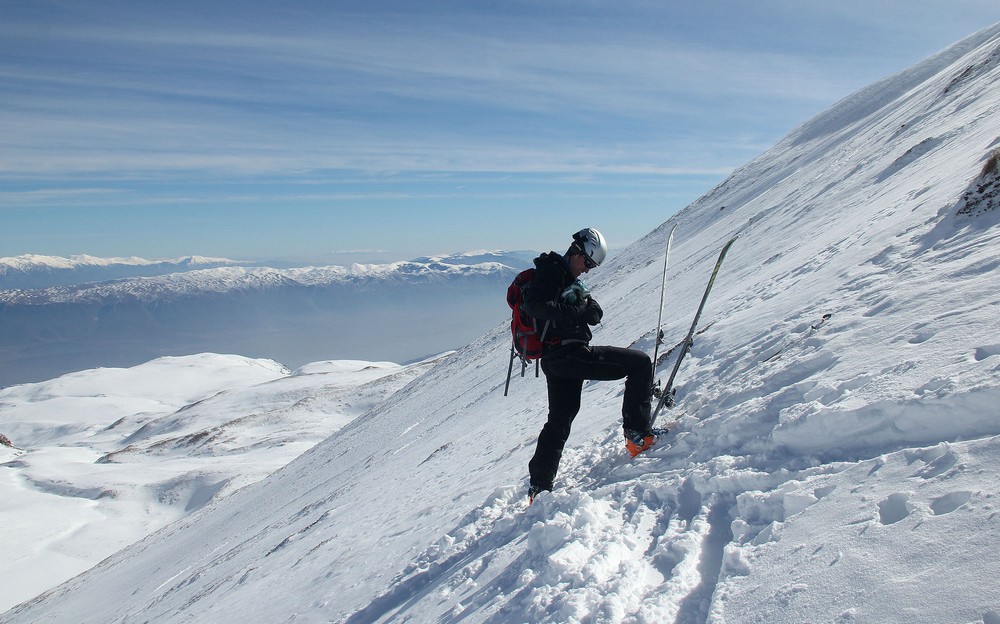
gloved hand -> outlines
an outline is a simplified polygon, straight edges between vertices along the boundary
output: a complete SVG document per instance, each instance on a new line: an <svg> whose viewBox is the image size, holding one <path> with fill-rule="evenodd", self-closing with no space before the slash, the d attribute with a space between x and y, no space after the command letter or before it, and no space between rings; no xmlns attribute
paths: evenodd
<svg viewBox="0 0 1000 624"><path fill-rule="evenodd" d="M587 303L580 316L581 320L592 326L599 324L603 316L603 309L592 298L588 298Z"/></svg>
<svg viewBox="0 0 1000 624"><path fill-rule="evenodd" d="M578 279L561 293L560 301L572 305L580 306L585 305L587 300L591 295L585 284Z"/></svg>

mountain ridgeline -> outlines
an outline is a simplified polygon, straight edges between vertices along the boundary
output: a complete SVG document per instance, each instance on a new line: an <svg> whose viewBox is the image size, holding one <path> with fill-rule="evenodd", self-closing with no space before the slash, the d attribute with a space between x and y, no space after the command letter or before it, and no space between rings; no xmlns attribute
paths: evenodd
<svg viewBox="0 0 1000 624"><path fill-rule="evenodd" d="M132 366L160 356L206 352L233 353L276 360L293 368L312 361L335 359L368 359L407 362L462 346L504 316L504 303L499 293L525 259L525 253L448 256L387 264L276 269L267 267L224 266L190 270L190 263L168 274L37 288L0 291L0 386L47 379L68 372L103 366ZM48 281L49 272L20 271L20 275ZM88 268L81 277L94 276L96 269ZM115 265L110 271L121 273L127 269ZM150 265L132 263L142 271Z"/></svg>

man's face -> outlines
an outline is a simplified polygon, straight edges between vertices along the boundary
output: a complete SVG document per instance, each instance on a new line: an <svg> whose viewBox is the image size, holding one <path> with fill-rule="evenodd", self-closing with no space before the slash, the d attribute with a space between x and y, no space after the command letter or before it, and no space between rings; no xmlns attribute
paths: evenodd
<svg viewBox="0 0 1000 624"><path fill-rule="evenodd" d="M586 258L581 254L574 254L568 259L572 277L576 278L583 274L589 272L590 268Z"/></svg>

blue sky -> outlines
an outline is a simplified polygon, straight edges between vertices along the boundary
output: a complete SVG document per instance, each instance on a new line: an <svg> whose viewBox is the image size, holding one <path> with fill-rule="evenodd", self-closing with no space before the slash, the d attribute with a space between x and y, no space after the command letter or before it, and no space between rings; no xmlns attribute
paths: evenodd
<svg viewBox="0 0 1000 624"><path fill-rule="evenodd" d="M476 249L562 249L572 231L585 226L599 227L616 248L633 242L814 115L863 86L907 67L1000 19L996 0L931 2L909 0L656 2L652 0L214 2L0 1L0 257L23 254L173 257L193 254L257 259L291 257L333 262L369 255L404 257Z"/></svg>

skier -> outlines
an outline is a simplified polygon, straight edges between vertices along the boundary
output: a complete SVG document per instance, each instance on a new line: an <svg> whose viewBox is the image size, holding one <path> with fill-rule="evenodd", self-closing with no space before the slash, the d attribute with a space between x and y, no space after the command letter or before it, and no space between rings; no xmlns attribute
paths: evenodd
<svg viewBox="0 0 1000 624"><path fill-rule="evenodd" d="M656 443L656 436L650 427L650 416L653 374L651 360L644 352L626 348L589 345L592 334L589 326L597 325L603 317L603 311L578 278L603 262L607 253L607 244L602 234L594 228L585 228L573 235L573 242L565 254L545 253L534 260L536 270L534 278L524 289L524 311L535 318L547 339L558 339L558 344L545 344L540 366L546 377L549 409L547 421L539 435L535 452L529 463L530 484L529 501L540 492L551 490L564 446L570 433L571 424L580 409L583 381L626 379L622 410L626 449L633 458Z"/></svg>

